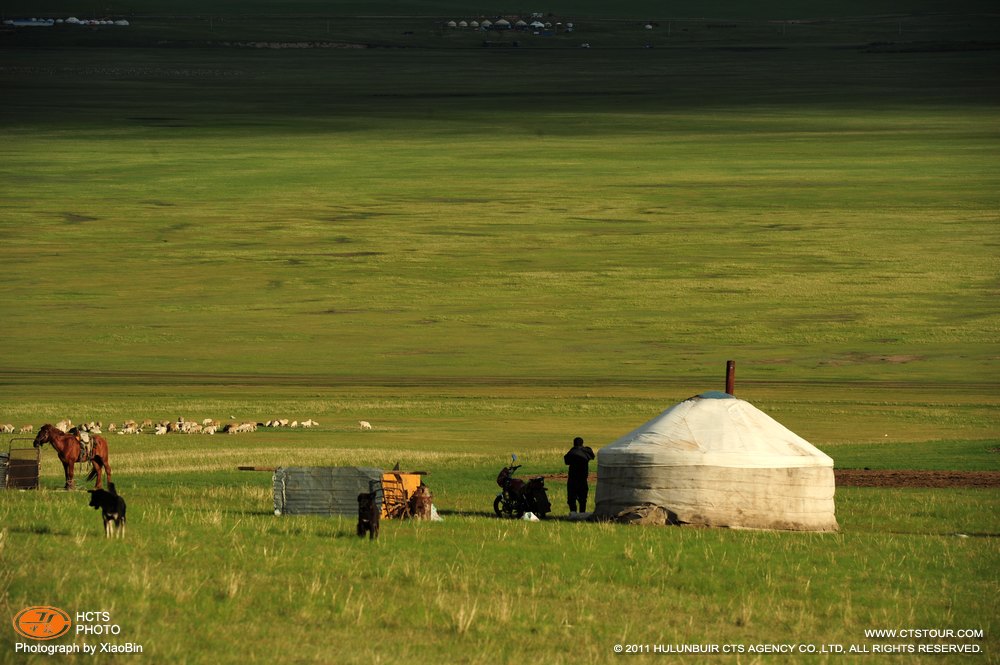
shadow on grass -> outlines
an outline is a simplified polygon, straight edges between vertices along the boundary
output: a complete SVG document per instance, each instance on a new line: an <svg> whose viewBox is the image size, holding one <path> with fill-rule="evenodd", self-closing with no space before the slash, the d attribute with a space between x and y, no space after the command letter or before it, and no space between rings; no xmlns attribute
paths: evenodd
<svg viewBox="0 0 1000 665"><path fill-rule="evenodd" d="M438 510L439 514L443 517L478 518L488 518L506 521L520 521L520 519L498 517L494 512L490 511L460 510ZM582 522L587 520L572 519L567 515L563 515L555 516L550 514L540 521L547 522Z"/></svg>
<svg viewBox="0 0 1000 665"><path fill-rule="evenodd" d="M455 517L485 517L496 518L495 512L489 511L480 511L458 510L453 510L448 509L444 510L438 510L438 512L442 517L446 517L450 516Z"/></svg>
<svg viewBox="0 0 1000 665"><path fill-rule="evenodd" d="M32 525L34 526L20 527L13 527L8 530L12 533L18 533L38 535L69 536L74 535L68 531L62 530L54 531L47 525Z"/></svg>

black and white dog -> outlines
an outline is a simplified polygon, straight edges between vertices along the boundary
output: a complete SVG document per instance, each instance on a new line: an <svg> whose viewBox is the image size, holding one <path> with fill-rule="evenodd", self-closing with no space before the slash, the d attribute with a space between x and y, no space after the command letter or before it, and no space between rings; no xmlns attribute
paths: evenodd
<svg viewBox="0 0 1000 665"><path fill-rule="evenodd" d="M88 490L91 496L89 505L95 509L101 509L106 537L120 536L124 537L126 522L126 502L116 491L114 483L109 483L109 490Z"/></svg>

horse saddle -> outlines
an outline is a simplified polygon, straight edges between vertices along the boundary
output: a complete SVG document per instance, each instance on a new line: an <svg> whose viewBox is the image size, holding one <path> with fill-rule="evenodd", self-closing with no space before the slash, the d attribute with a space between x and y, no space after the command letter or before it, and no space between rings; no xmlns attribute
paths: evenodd
<svg viewBox="0 0 1000 665"><path fill-rule="evenodd" d="M85 440L79 437L80 445L77 462L78 463L83 463L92 461L94 456L93 444L89 437Z"/></svg>

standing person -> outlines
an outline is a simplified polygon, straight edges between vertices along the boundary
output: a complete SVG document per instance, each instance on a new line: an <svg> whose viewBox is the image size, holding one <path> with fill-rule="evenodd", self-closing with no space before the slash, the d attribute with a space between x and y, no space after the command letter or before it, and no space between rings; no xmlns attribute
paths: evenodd
<svg viewBox="0 0 1000 665"><path fill-rule="evenodd" d="M573 446L564 456L564 463L569 466L567 489L568 502L570 513L576 513L578 504L580 513L586 512L586 507L588 491L589 462L596 457L591 447L584 446L584 440L580 437L576 437L573 442Z"/></svg>

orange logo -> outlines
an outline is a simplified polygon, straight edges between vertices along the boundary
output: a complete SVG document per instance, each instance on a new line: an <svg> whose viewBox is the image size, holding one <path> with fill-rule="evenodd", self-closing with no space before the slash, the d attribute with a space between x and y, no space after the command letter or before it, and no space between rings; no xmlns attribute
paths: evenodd
<svg viewBox="0 0 1000 665"><path fill-rule="evenodd" d="M48 640L57 638L67 633L71 626L71 620L68 614L60 609L48 606L35 606L24 609L14 617L13 624L17 633L29 639L40 640Z"/></svg>

